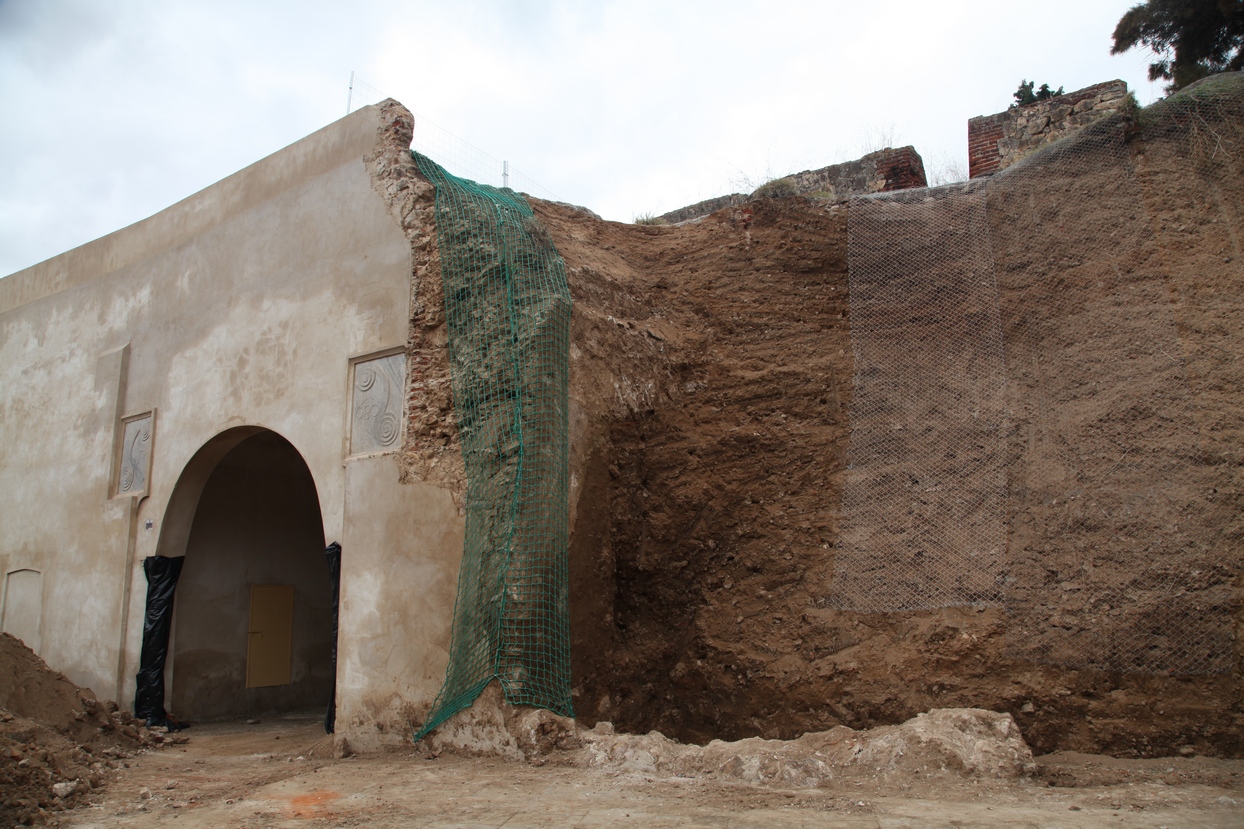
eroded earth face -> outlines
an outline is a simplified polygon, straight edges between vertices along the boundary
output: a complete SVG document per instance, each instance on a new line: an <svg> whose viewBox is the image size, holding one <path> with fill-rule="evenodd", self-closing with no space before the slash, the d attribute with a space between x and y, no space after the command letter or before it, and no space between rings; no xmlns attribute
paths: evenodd
<svg viewBox="0 0 1244 829"><path fill-rule="evenodd" d="M993 188L975 220L987 226L1006 384L1001 392L1005 479L993 513L966 519L994 521L1005 538L1004 564L996 575L1004 598L991 604L862 614L825 599L837 569L856 389L879 368L855 366L849 277L852 205L807 197L753 200L678 226L623 226L563 205L533 205L565 260L575 302L571 336L572 462L571 619L575 714L588 726L600 719L637 734L653 729L691 743L748 737L793 738L807 731L897 723L936 707L971 707L1011 713L1034 752L1083 751L1139 758L1197 754L1231 757L1244 750L1240 562L1243 425L1238 297L1244 294L1244 152L1194 155L1183 134L1147 115L1139 132L1058 156L1006 173L1015 186ZM943 335L946 308L893 321L898 351ZM1094 637L1128 656L1108 671L1075 650L1076 641ZM1176 639L1213 643L1214 665L1192 671ZM938 274L958 267L945 259L910 280L936 307ZM898 503L885 532L919 532L913 509ZM1220 122L1240 147L1239 100ZM917 499L941 482L912 482L904 497ZM1175 623L1161 614L1172 601L1188 612ZM1140 664L1156 648L1177 661ZM947 469L965 447L947 444ZM893 246L936 246L895 237Z"/></svg>
<svg viewBox="0 0 1244 829"><path fill-rule="evenodd" d="M1011 713L1037 753L1070 750L1140 757L1171 755L1190 745L1199 753L1232 756L1239 753L1244 685L1238 668L1212 675L1172 676L1071 668L1027 659L1009 607L956 607L888 613L852 613L824 602L839 537L854 378L848 296L848 207L804 198L755 201L680 227L645 227L604 222L560 205L535 205L566 261L574 302L571 361L573 502L571 590L575 714L589 726L600 718L637 734L653 729L693 743L753 736L792 738L807 731L896 723L936 707L976 707ZM1052 552L1022 574L1037 580L1043 614L1073 619L1084 610L1083 590L1052 590L1041 579L1080 580L1087 552L1105 550L1139 528L1089 515L1083 499L1060 506L1024 483L1059 473L1028 458L1005 499L1015 550L1044 543ZM1223 499L1237 492L1238 465L1225 449L1197 472L1218 482L1200 518L1229 568L1237 523ZM1219 272L1212 292L1186 308L1191 339L1219 337L1227 295ZM1208 380L1198 376L1207 406L1224 432L1244 435L1244 423ZM1198 214L1210 246L1227 242L1219 209L1206 202ZM1192 363L1198 372L1222 378L1224 369L1207 342ZM1020 439L1045 427L1016 422L1007 451L1024 458ZM1028 250L1001 226L995 235L1014 261ZM1067 367L1047 370L1066 373L1083 357L1083 349L1066 352ZM1176 184L1160 177L1146 184L1148 194ZM1004 320L1024 315L1004 307ZM1100 455L1114 451L1103 436ZM1244 287L1244 269L1230 274Z"/></svg>

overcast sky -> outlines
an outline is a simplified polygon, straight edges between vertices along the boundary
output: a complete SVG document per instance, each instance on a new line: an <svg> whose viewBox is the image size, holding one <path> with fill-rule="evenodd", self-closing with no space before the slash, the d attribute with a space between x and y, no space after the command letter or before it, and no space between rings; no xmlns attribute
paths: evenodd
<svg viewBox="0 0 1244 829"><path fill-rule="evenodd" d="M345 115L351 71L359 78L354 104L393 96L413 111L432 149L467 158L467 174L500 185L500 171L490 159L503 159L559 199L590 207L606 218L623 221L757 185L772 177L854 158L880 146L914 144L934 177L966 171L966 120L1005 109L1022 78L1073 89L1121 77L1146 105L1162 93L1146 76L1149 53L1109 54L1114 24L1136 0L1045 0L1039 3L909 0L786 2L714 0L509 0L286 2L282 0L0 0L0 275L16 271L146 217ZM482 156L445 137L445 130L487 154Z"/></svg>

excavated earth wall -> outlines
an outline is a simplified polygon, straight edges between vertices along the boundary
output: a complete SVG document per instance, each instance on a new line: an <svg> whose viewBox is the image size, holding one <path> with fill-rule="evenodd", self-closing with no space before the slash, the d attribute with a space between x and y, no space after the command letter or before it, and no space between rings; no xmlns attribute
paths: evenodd
<svg viewBox="0 0 1244 829"><path fill-rule="evenodd" d="M1011 714L1036 752L1071 750L1137 756L1198 753L1237 756L1244 750L1244 684L1241 680L1241 492L1244 434L1240 389L1244 144L1239 141L1244 85L1238 75L1221 80L1221 122L1197 124L1200 154L1187 152L1188 129L1151 117L1128 123L1122 151L1086 151L1047 177L1036 160L988 201L989 236L1006 364L1005 495L997 516L1006 538L1006 598L997 602L894 612L856 612L824 599L839 547L855 384L847 251L852 204L799 197L753 200L680 227L617 225L562 204L533 203L567 264L574 301L571 350L572 454L571 623L576 714L582 722L611 721L620 731L659 731L688 742L754 737L793 738L806 732L894 724L934 708L981 708ZM1177 532L1188 548L1173 595L1203 598L1208 639L1226 644L1206 673L1185 673L1145 651L1151 618L1085 600L1096 589L1140 590L1130 571L1147 566L1146 537ZM1085 646L1073 634L1114 624L1142 654L1123 666L1109 662L1110 638ZM1125 354L1129 365L1088 370L1105 355ZM1154 319L1152 343L1126 350L1148 330L1131 317ZM911 321L917 329L937 330L936 317ZM1135 496L1156 483L1162 497Z"/></svg>

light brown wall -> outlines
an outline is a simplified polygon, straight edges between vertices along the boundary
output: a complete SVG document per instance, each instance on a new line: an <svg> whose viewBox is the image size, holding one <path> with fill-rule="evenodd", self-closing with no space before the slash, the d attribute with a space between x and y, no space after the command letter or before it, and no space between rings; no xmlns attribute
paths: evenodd
<svg viewBox="0 0 1244 829"><path fill-rule="evenodd" d="M463 548L464 521L448 490L420 483L397 486L399 469L394 455L353 459L347 464L346 523L343 539L340 620L343 637L339 655L337 730L348 735L351 747L365 749L407 741L411 735L409 724L423 722L444 679L458 574Z"/></svg>

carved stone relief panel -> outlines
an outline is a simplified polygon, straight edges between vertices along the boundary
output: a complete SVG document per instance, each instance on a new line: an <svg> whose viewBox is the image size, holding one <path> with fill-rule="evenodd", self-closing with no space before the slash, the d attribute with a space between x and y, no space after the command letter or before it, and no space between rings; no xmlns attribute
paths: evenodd
<svg viewBox="0 0 1244 829"><path fill-rule="evenodd" d="M405 355L399 353L361 361L354 364L350 448L350 454L395 451L399 448L404 397Z"/></svg>
<svg viewBox="0 0 1244 829"><path fill-rule="evenodd" d="M115 490L118 496L133 495L143 495L147 493L153 439L154 419L152 411L123 420L122 438Z"/></svg>

